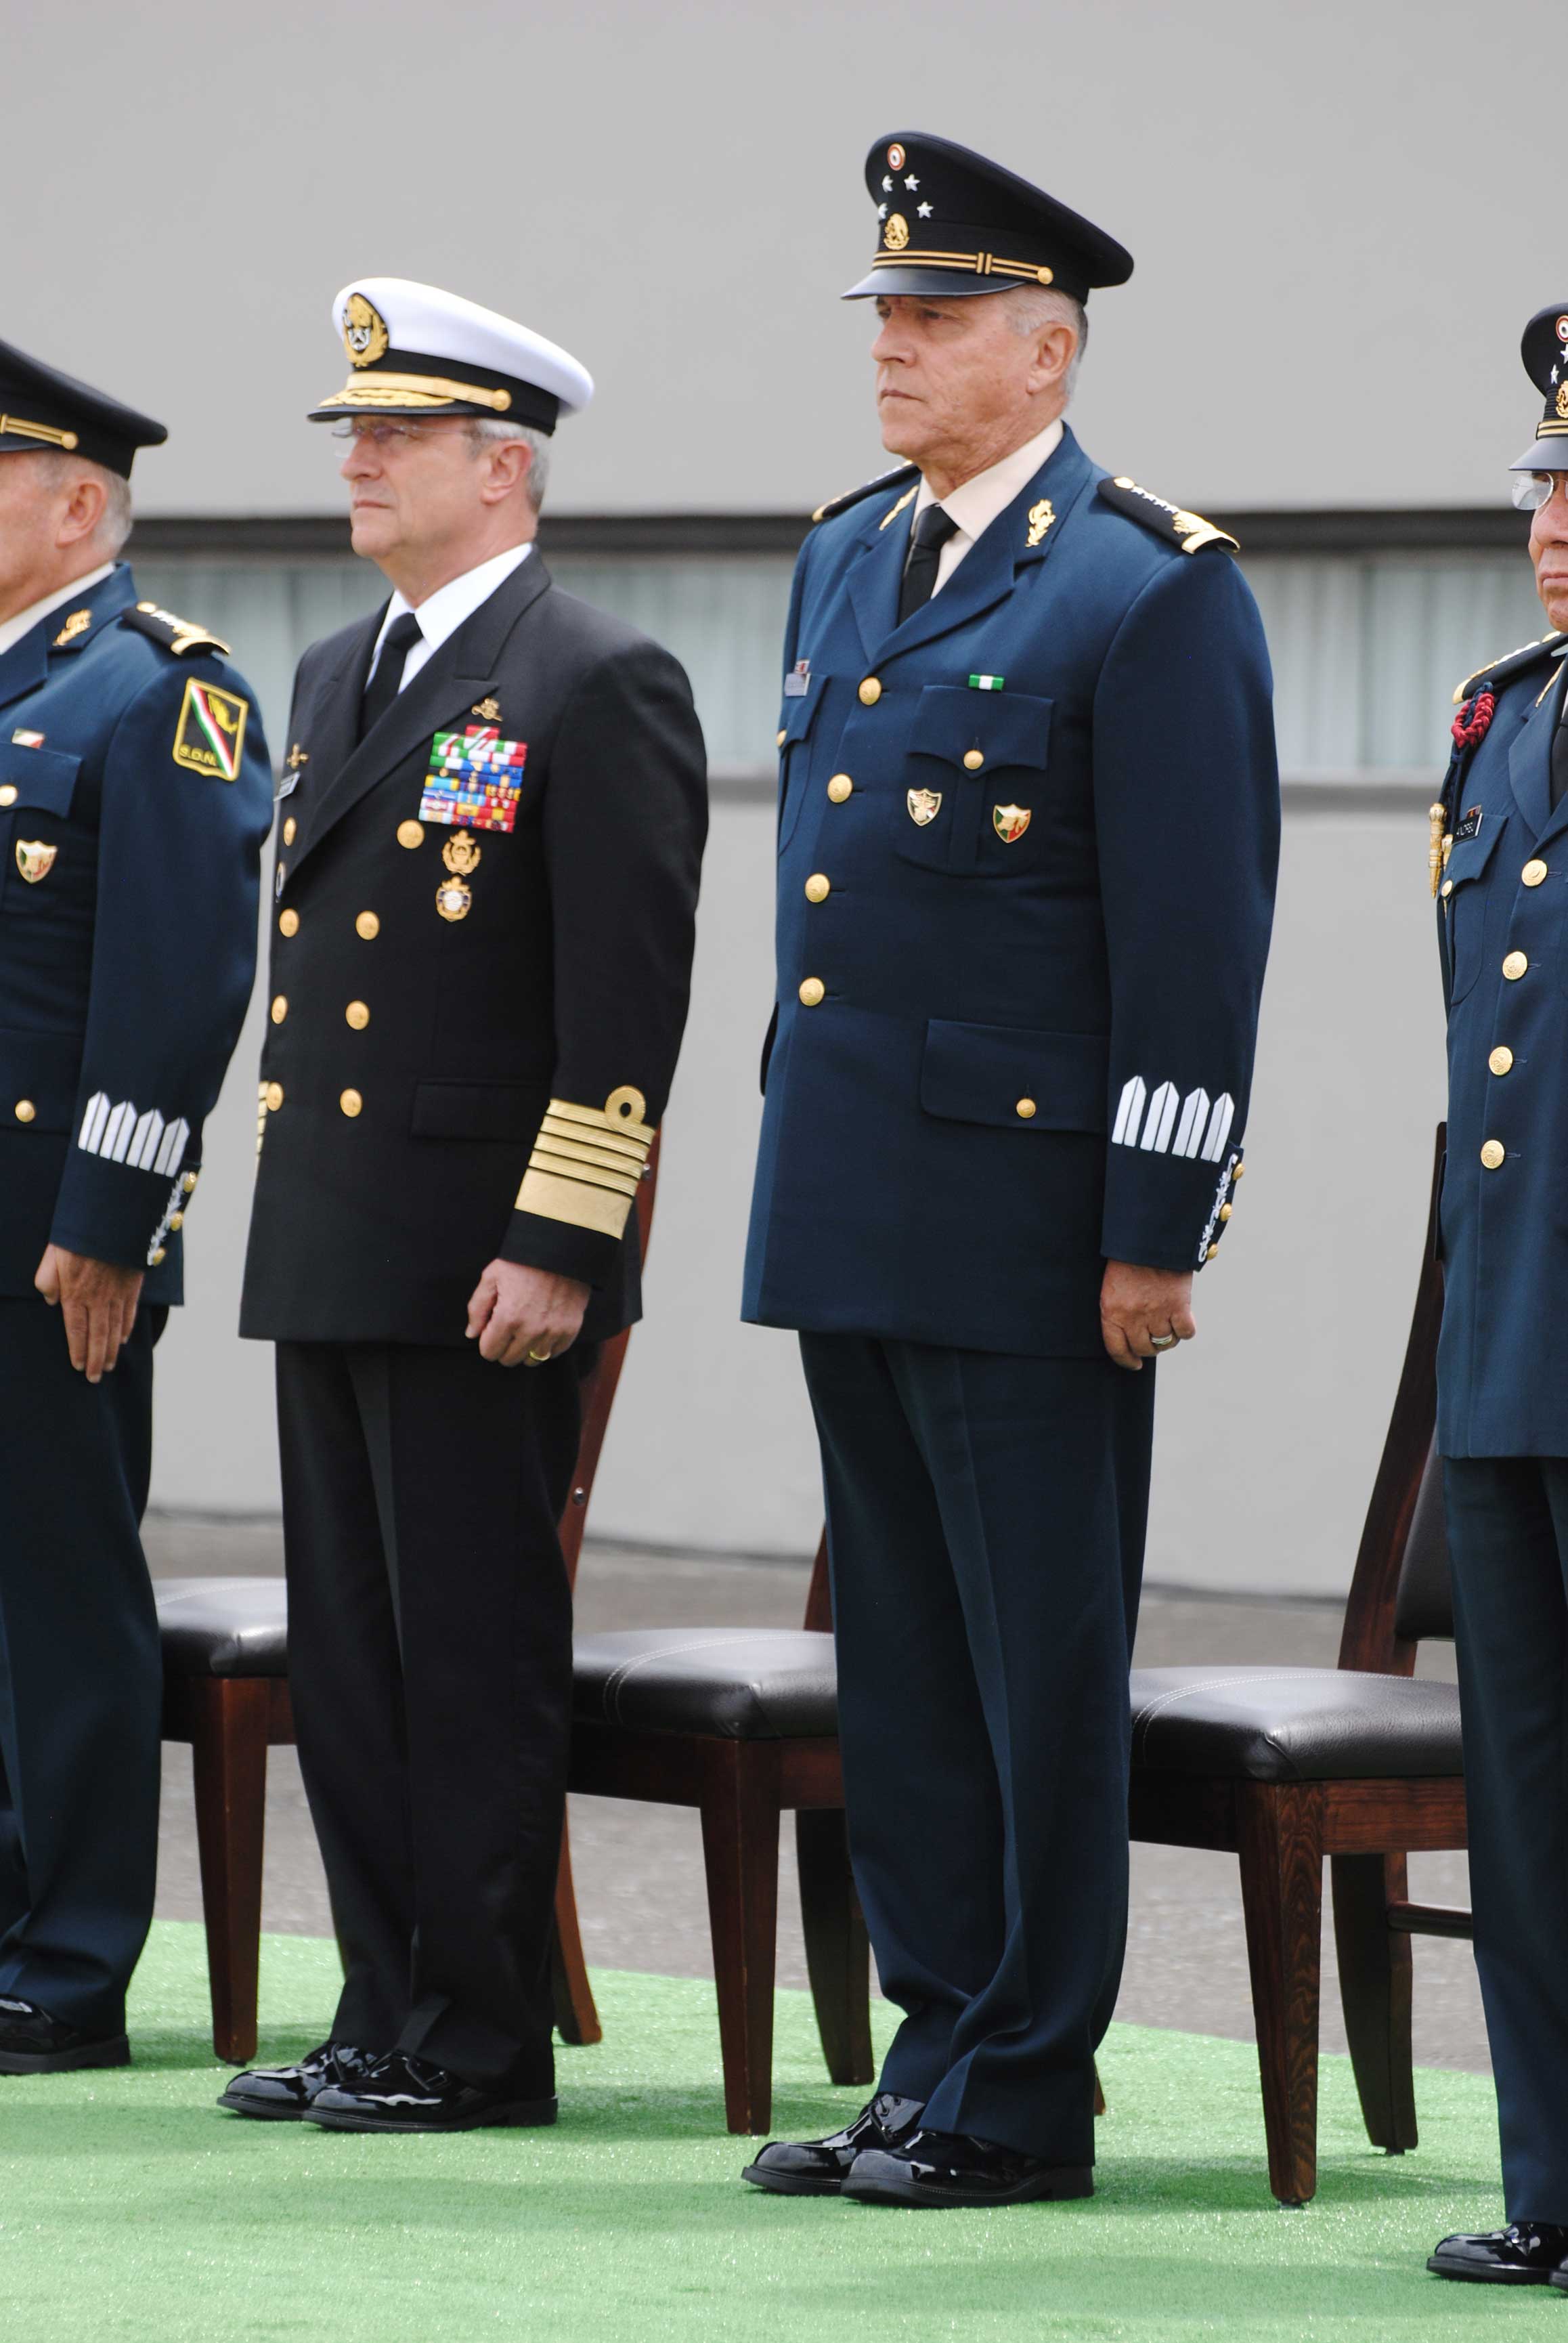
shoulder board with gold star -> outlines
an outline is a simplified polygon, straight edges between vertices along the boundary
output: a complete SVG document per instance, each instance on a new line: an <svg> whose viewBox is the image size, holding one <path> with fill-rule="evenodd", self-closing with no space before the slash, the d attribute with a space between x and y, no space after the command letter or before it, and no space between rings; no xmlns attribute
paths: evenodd
<svg viewBox="0 0 1568 2343"><path fill-rule="evenodd" d="M1452 704L1457 707L1468 698L1474 687L1483 680L1494 685L1509 680L1550 654L1567 639L1560 630L1549 630L1545 635L1476 669L1464 678L1453 692Z"/></svg>
<svg viewBox="0 0 1568 2343"><path fill-rule="evenodd" d="M124 623L137 629L178 658L199 652L213 651L226 655L230 652L230 645L196 622L189 621L150 602L141 602L124 614Z"/></svg>
<svg viewBox="0 0 1568 2343"><path fill-rule="evenodd" d="M1100 480L1098 491L1101 498L1128 518L1136 520L1188 555L1215 545L1238 551L1239 541L1201 516L1166 502L1125 476Z"/></svg>
<svg viewBox="0 0 1568 2343"><path fill-rule="evenodd" d="M913 465L904 465L894 468L852 489L829 499L816 509L811 516L813 524L819 524L851 508L859 502L881 491L898 487L909 488L920 480L919 468Z"/></svg>

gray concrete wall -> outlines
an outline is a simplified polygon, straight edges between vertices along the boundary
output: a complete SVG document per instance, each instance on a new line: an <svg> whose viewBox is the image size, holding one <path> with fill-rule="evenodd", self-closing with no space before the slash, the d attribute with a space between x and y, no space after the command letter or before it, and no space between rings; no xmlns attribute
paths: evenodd
<svg viewBox="0 0 1568 2343"><path fill-rule="evenodd" d="M137 468L147 510L224 514L339 509L329 444L300 417L345 371L327 305L356 270L429 277L526 318L579 352L602 383L595 411L561 434L560 509L806 509L879 465L869 397L867 311L835 301L875 248L859 160L873 136L913 124L985 147L1122 236L1139 261L1131 287L1097 297L1081 420L1101 458L1188 502L1250 507L1490 503L1535 416L1515 352L1523 317L1568 289L1552 97L1562 18L1556 0L910 0L856 12L829 0L606 0L597 7L520 10L509 0L319 7L314 0L214 0L196 15L153 15L116 0L73 0L9 15L0 212L11 223L1 334L165 416L176 437Z"/></svg>
<svg viewBox="0 0 1568 2343"><path fill-rule="evenodd" d="M1344 1586L1402 1355L1419 1260L1433 1125L1442 1108L1441 1013L1425 863L1424 792L1415 784L1402 811L1352 810L1346 790L1303 785L1289 794L1280 910L1238 1217L1217 1263L1197 1282L1201 1339L1162 1369L1151 1572L1168 1581L1286 1591ZM706 869L692 1018L668 1121L645 1325L635 1335L593 1510L596 1532L651 1543L770 1553L804 1553L815 1541L820 1509L813 1442L790 1337L736 1322L758 1100L757 1056L772 992L769 943L772 818L767 799L719 796ZM155 1503L233 1513L276 1506L267 1350L233 1336L254 1144L255 1069L260 1040L260 993L209 1136L207 1172L189 1230L192 1306L173 1321L162 1352Z"/></svg>

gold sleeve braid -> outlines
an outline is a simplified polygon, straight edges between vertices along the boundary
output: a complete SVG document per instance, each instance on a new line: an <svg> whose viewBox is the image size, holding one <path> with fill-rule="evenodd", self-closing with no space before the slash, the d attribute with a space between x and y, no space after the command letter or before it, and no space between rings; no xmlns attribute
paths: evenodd
<svg viewBox="0 0 1568 2343"><path fill-rule="evenodd" d="M612 1092L602 1110L551 1099L515 1203L518 1210L618 1238L622 1235L656 1132L645 1123L646 1101L641 1092L628 1084Z"/></svg>

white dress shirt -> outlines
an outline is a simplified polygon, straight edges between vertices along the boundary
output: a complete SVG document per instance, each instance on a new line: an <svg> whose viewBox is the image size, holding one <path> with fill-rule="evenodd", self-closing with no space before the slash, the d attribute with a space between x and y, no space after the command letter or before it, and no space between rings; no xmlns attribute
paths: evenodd
<svg viewBox="0 0 1568 2343"><path fill-rule="evenodd" d="M940 550L934 593L940 592L984 530L1010 505L1055 450L1063 435L1063 423L1060 417L1031 439L996 464L972 477L940 500L924 479L918 493L911 518L911 528L924 508L938 501L959 528Z"/></svg>
<svg viewBox="0 0 1568 2343"><path fill-rule="evenodd" d="M18 642L50 612L68 602L76 602L100 582L111 576L116 565L112 559L73 580L65 587L55 590L9 618L0 621L0 658Z"/></svg>
<svg viewBox="0 0 1568 2343"><path fill-rule="evenodd" d="M399 590L394 593L377 639L369 675L374 676L387 633L399 617L411 613L417 619L423 637L407 650L398 692L407 686L441 645L497 590L502 582L527 558L532 549L532 540L512 547L446 583L416 608Z"/></svg>

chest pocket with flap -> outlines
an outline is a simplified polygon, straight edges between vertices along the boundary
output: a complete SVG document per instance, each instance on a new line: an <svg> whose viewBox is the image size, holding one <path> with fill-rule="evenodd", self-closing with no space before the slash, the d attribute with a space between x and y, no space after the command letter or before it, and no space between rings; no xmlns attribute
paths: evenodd
<svg viewBox="0 0 1568 2343"><path fill-rule="evenodd" d="M809 739L822 699L824 678L809 675L805 691L786 695L782 700L779 726L779 781L780 794L779 844L780 851L788 844L798 822L810 765Z"/></svg>
<svg viewBox="0 0 1568 2343"><path fill-rule="evenodd" d="M1473 986L1483 963L1488 905L1493 890L1476 883L1485 873L1506 825L1503 818L1483 811L1478 836L1455 842L1444 875L1443 910L1452 977L1451 1000L1456 1004Z"/></svg>
<svg viewBox="0 0 1568 2343"><path fill-rule="evenodd" d="M1043 799L1053 702L1023 693L983 692L969 686L927 686L920 694L910 729L906 769L910 788L890 807L891 843L900 859L956 876L1004 878L1034 866L1047 850Z"/></svg>
<svg viewBox="0 0 1568 2343"><path fill-rule="evenodd" d="M85 838L70 838L68 825L81 760L78 757L45 748L32 749L8 741L0 744L0 900L7 913L59 904L62 886L67 891L91 890L95 880L91 843ZM31 883L24 873L18 852L30 845L55 850L45 875ZM36 868L37 858L23 856L30 867ZM79 872L71 867L76 858L83 863Z"/></svg>

